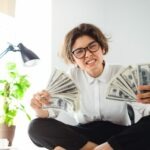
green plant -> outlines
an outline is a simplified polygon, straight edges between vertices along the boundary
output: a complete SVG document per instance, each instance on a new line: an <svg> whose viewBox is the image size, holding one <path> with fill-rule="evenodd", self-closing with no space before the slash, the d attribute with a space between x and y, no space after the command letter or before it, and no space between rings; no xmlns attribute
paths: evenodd
<svg viewBox="0 0 150 150"><path fill-rule="evenodd" d="M0 79L0 101L2 104L2 113L0 116L0 124L4 123L8 125L9 126L15 125L15 119L19 111L23 111L29 120L31 120L30 116L27 112L25 107L23 103L23 98L25 93L30 86L30 83L28 79L27 80L27 75L23 75L18 72L17 68L16 63L10 62L6 64L6 68L7 74L5 75L5 79ZM1 73L0 75L1 77Z"/></svg>

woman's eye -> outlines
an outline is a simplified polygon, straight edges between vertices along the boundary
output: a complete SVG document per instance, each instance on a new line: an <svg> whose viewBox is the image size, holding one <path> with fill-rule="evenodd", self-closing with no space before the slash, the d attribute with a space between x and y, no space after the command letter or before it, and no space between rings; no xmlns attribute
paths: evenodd
<svg viewBox="0 0 150 150"><path fill-rule="evenodd" d="M77 54L83 53L84 50L83 49L79 49L74 52Z"/></svg>
<svg viewBox="0 0 150 150"><path fill-rule="evenodd" d="M92 49L96 47L96 44L91 44L93 45L89 45L89 49Z"/></svg>

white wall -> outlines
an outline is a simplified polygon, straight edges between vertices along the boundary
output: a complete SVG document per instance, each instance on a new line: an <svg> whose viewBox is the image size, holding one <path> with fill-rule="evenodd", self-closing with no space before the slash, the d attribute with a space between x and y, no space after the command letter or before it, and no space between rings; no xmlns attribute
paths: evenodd
<svg viewBox="0 0 150 150"><path fill-rule="evenodd" d="M110 52L106 56L107 61L111 63L115 63L125 65L131 64L146 63L150 63L150 37L149 39L150 33L150 0L90 0L52 0L52 52L51 50L52 58L52 68L55 67L61 68L62 70L66 70L68 66L66 66L63 62L57 55L58 50L60 49L65 35L68 31L77 25L84 22L91 23L96 25L102 29L106 36L111 37L109 44L110 46ZM74 120L68 116L68 120L66 116L62 115L59 119L70 124L74 123Z"/></svg>
<svg viewBox="0 0 150 150"><path fill-rule="evenodd" d="M16 13L14 18L10 17L0 14L0 53L6 48L5 46L6 42L10 42L13 44L18 45L19 42L22 42L26 47L30 49L34 52L40 57L40 61L38 65L33 67L25 68L23 65L19 52L17 53L10 52L1 59L0 60L0 69L1 67L0 74L4 68L2 68L7 61L12 61L16 62L19 67L19 71L23 71L23 73L27 74L31 83L31 86L24 99L24 101L27 105L26 106L30 106L30 100L33 94L39 90L43 89L46 85L50 74L51 68L51 0L16 0ZM17 124L15 136L14 141L14 145L20 150L35 150L40 149L32 143L27 133L28 125L29 121L25 118L24 114L21 113L17 119ZM32 115L33 110L29 108L28 112Z"/></svg>
<svg viewBox="0 0 150 150"><path fill-rule="evenodd" d="M29 76L30 77L31 87L26 96L25 99L27 103L27 107L28 105L29 107L31 98L35 92L37 92L45 88L50 75L51 67L51 1L47 0L16 0L16 14L15 21L16 25L15 32L16 36L13 43L17 43L21 42L27 47L35 52L40 58L40 60L37 66L27 68L23 68ZM17 131L16 131L14 144L17 145L18 149L25 150L29 149L30 150L36 150L40 148L36 146L31 142L27 133L28 128L28 124L27 120L24 119L27 119L22 117L18 119L22 124L17 125ZM30 114L32 114L32 109L29 109Z"/></svg>
<svg viewBox="0 0 150 150"><path fill-rule="evenodd" d="M62 67L62 63L57 56L57 52L60 48L65 35L71 28L83 22L87 22L92 23L100 27L105 34L111 37L111 42L109 43L110 47L110 51L106 58L109 62L123 64L134 64L141 63L150 62L150 37L149 39L150 31L150 0L91 0L53 0L52 3L52 62L52 66ZM63 64L64 68L67 67Z"/></svg>

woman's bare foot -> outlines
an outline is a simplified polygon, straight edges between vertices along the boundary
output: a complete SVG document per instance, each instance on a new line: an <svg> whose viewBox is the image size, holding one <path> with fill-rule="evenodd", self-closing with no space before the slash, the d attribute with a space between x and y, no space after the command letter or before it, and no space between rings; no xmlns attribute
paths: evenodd
<svg viewBox="0 0 150 150"><path fill-rule="evenodd" d="M55 150L67 150L62 147L58 146L53 149Z"/></svg>
<svg viewBox="0 0 150 150"><path fill-rule="evenodd" d="M86 142L88 143L84 145L80 150L93 150L95 147L99 146L98 145L92 142Z"/></svg>
<svg viewBox="0 0 150 150"><path fill-rule="evenodd" d="M96 147L94 150L113 150L113 148L108 144L110 143L106 142Z"/></svg>

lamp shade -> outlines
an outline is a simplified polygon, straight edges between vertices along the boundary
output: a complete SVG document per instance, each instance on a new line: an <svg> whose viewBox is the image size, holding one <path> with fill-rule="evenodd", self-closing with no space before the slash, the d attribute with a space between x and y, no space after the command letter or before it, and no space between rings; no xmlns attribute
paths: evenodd
<svg viewBox="0 0 150 150"><path fill-rule="evenodd" d="M25 65L30 66L36 64L39 59L39 57L29 49L25 47L22 43L19 43L17 47L18 47L21 53L22 58L25 64Z"/></svg>

